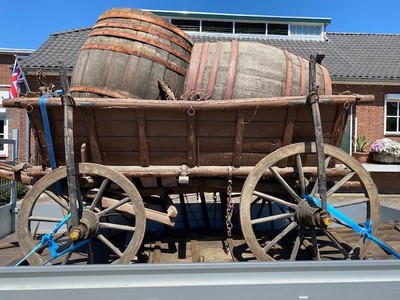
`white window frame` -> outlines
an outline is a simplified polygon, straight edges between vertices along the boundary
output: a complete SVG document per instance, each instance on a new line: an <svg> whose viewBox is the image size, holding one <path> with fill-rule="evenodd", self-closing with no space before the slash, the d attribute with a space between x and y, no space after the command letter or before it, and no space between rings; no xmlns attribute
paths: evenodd
<svg viewBox="0 0 400 300"><path fill-rule="evenodd" d="M394 136L396 135L400 136L400 109L397 110L397 115L395 116L397 119L397 131L395 132L391 131L387 131L387 125L386 127L388 117L394 117L392 116L387 116L387 103L390 102L397 102L400 107L400 94L387 94L385 95L384 104L384 135L390 135Z"/></svg>
<svg viewBox="0 0 400 300"><path fill-rule="evenodd" d="M0 108L0 119L3 120L4 120L4 139L8 139L8 120L7 113L5 108ZM0 150L0 158L7 158L8 156L8 144L4 144L3 150ZM2 104L3 99L9 98L10 96L9 91L0 91L0 107Z"/></svg>

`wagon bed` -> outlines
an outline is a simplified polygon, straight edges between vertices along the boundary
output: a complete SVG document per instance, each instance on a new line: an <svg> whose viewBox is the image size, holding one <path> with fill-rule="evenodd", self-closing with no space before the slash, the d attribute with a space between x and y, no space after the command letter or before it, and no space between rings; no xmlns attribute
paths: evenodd
<svg viewBox="0 0 400 300"><path fill-rule="evenodd" d="M134 175L138 171L150 175L177 175L183 165L187 165L192 173L205 176L218 175L227 176L227 167L231 166L235 168L234 172L246 173L246 167L252 167L268 154L286 145L298 142L315 140L311 112L305 97L272 97L260 99L244 99L209 101L176 101L92 98L75 98L76 106L74 113L75 150L78 161L84 160L100 164L127 167L118 169ZM340 145L346 124L348 111L350 105L362 102L374 101L372 96L345 95L320 96L324 143L336 146ZM19 98L2 102L5 107L27 108L42 160L46 165L50 166L48 149L39 107L39 99ZM65 165L65 156L63 134L63 113L60 98L47 98L46 104L57 166ZM81 156L81 147L84 143L87 147L85 155ZM239 171L241 167L245 172Z"/></svg>

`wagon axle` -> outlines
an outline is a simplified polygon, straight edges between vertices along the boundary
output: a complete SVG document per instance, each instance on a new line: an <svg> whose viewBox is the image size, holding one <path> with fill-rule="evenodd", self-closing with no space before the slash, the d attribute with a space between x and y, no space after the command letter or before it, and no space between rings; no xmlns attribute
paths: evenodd
<svg viewBox="0 0 400 300"><path fill-rule="evenodd" d="M301 226L308 227L317 227L325 228L332 224L332 221L329 212L320 208L310 204L306 199L302 199L298 205L295 212L295 219L297 223Z"/></svg>
<svg viewBox="0 0 400 300"><path fill-rule="evenodd" d="M87 209L84 209L83 212L82 217L79 221L79 225L77 226L71 227L69 231L69 237L72 241L76 241L85 239L93 237L97 232L99 227L99 219L97 215L93 212Z"/></svg>

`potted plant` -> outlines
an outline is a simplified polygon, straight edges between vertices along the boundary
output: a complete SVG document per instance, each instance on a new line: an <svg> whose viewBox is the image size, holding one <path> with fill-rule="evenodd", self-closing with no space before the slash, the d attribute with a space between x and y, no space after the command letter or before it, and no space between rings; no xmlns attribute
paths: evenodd
<svg viewBox="0 0 400 300"><path fill-rule="evenodd" d="M388 138L382 138L384 139L379 139L374 142L371 146L371 150L373 153L373 160L378 162L389 163L400 163L400 143L392 140Z"/></svg>
<svg viewBox="0 0 400 300"><path fill-rule="evenodd" d="M353 142L353 143L355 150L352 155L355 158L361 163L366 163L368 159L369 153L365 151L368 145L368 142L365 136L366 135L359 135Z"/></svg>

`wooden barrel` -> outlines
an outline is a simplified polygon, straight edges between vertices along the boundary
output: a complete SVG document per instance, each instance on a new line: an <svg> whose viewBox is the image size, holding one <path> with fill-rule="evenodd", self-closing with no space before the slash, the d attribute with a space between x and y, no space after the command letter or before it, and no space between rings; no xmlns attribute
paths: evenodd
<svg viewBox="0 0 400 300"><path fill-rule="evenodd" d="M292 96L307 95L309 88L309 62L301 57L275 47L261 43L238 41L234 40L230 42L202 43L196 43L193 48L190 64L185 83L185 94L190 96L193 92L200 93L215 100L230 99L239 99L281 96ZM317 63L317 83L319 87L319 93L328 95L332 93L332 88L330 76L326 68Z"/></svg>
<svg viewBox="0 0 400 300"><path fill-rule="evenodd" d="M76 97L103 97L153 99L158 99L160 94L158 80L162 79L168 83L175 95L181 95L193 45L189 36L175 26L152 13L139 10L124 8L115 8L107 11L101 15L89 34L80 51L71 81L71 94Z"/></svg>

